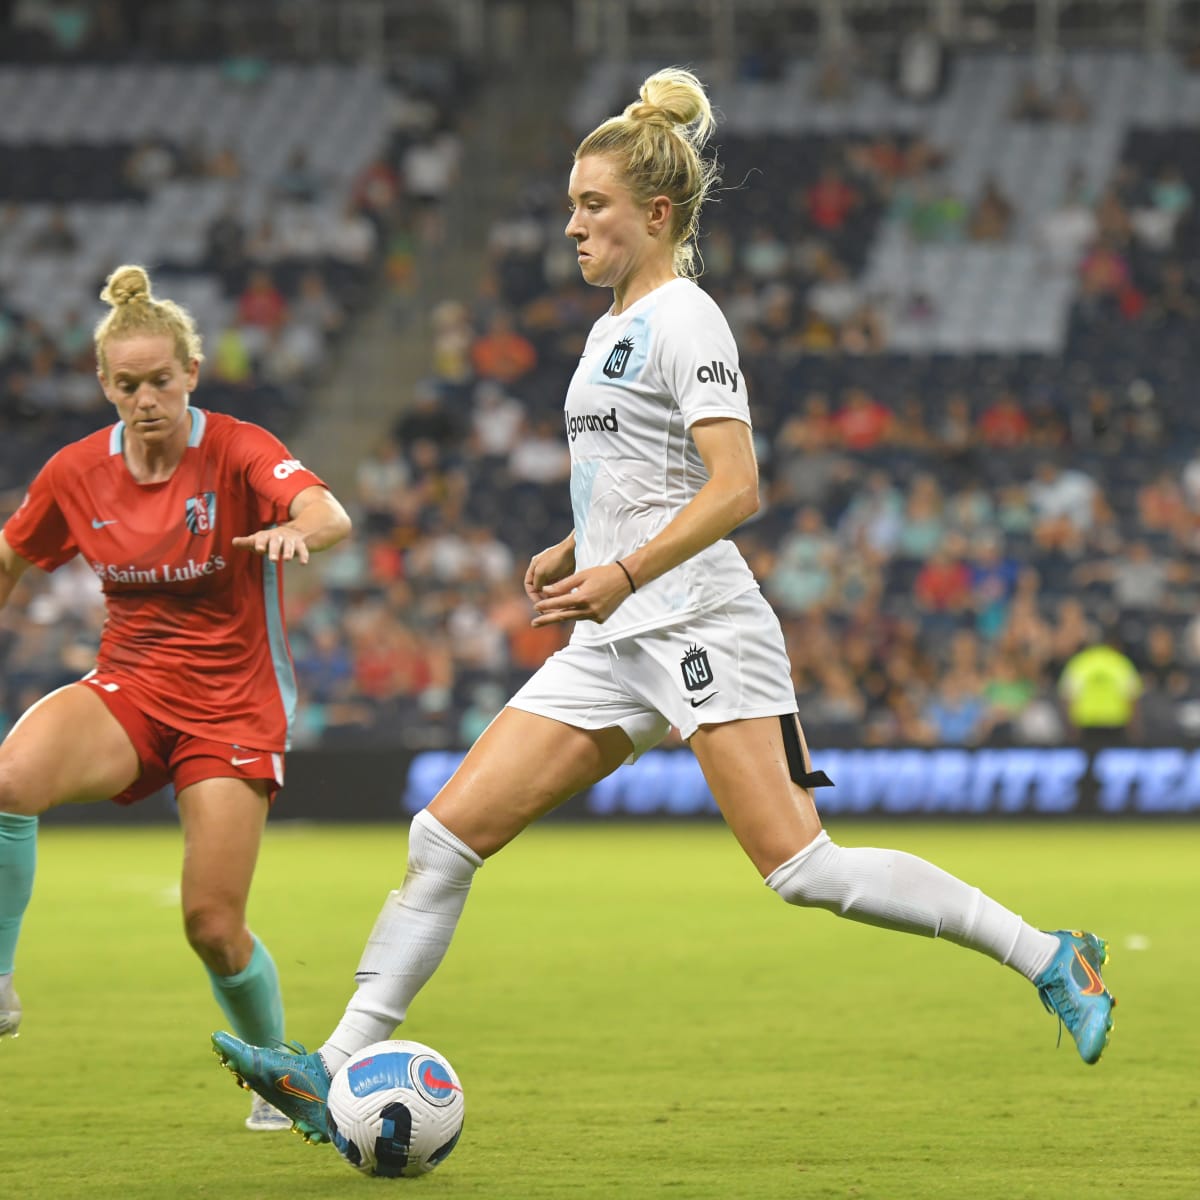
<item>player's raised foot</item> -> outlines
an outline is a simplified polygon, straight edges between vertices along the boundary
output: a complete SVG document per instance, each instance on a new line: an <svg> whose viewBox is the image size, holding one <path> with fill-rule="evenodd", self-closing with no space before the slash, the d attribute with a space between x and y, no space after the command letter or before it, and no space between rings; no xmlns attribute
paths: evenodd
<svg viewBox="0 0 1200 1200"><path fill-rule="evenodd" d="M1049 965L1033 983L1047 1010L1057 1015L1072 1035L1082 1058L1088 1064L1096 1063L1107 1045L1113 1025L1112 1013L1117 1001L1106 988L1100 972L1108 957L1106 942L1093 934L1079 931L1051 931L1059 941L1059 949Z"/></svg>
<svg viewBox="0 0 1200 1200"><path fill-rule="evenodd" d="M10 974L4 984L0 985L0 1037L8 1036L17 1037L22 1015L22 1009L19 998L13 986Z"/></svg>
<svg viewBox="0 0 1200 1200"><path fill-rule="evenodd" d="M314 1144L328 1142L326 1100L331 1079L318 1053L306 1053L302 1047L269 1048L252 1046L225 1031L212 1034L212 1045L221 1062L237 1079L240 1085L253 1091L288 1117L293 1128L307 1141Z"/></svg>
<svg viewBox="0 0 1200 1200"><path fill-rule="evenodd" d="M246 1129L257 1132L288 1131L292 1126L291 1118L258 1095L254 1093L249 1116L245 1120Z"/></svg>

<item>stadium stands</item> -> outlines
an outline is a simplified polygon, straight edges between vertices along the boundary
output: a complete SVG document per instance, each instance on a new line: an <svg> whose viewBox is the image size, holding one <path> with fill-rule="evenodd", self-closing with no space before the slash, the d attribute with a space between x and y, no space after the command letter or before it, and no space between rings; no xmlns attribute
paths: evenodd
<svg viewBox="0 0 1200 1200"><path fill-rule="evenodd" d="M705 279L734 324L753 401L766 505L737 537L784 620L803 717L813 741L921 744L1060 740L1066 732L1054 691L1064 662L1105 628L1117 626L1148 681L1145 735L1187 736L1200 722L1197 547L1200 471L1190 382L1196 372L1200 79L1176 59L1084 50L1067 55L1055 89L1038 89L1030 60L1016 55L960 56L944 90L926 106L896 99L885 82L863 77L839 100L814 99L814 66L788 63L777 80L739 79L714 88L725 188L705 215ZM356 183L390 136L386 121L337 123L339 88L354 98L344 111L382 108L383 82L369 70L274 67L258 84L254 121L237 119L238 92L212 66L150 73L158 117L123 122L124 67L93 67L58 88L39 81L35 106L0 68L0 258L0 372L7 382L0 470L16 489L40 445L101 416L95 392L65 382L64 360L86 375L88 348L80 307L134 230L159 249L163 289L193 305L210 335L210 377L226 372L231 404L262 388L260 418L284 430L303 413L303 366L284 389L266 371L278 312L307 305L324 341L336 337L378 249L364 256ZM359 537L321 562L323 590L297 598L290 619L305 701L299 740L436 746L468 743L513 688L562 641L562 630L531 630L519 581L527 556L570 526L560 403L586 330L608 298L581 285L563 232L562 170L544 174L531 163L522 197L496 218L476 293L432 311L428 376L417 398L359 463ZM64 574L6 618L3 645L10 716L30 694L77 673L95 624L83 581ZM623 102L641 67L599 65L581 80L557 159L567 162L573 134ZM62 191L61 154L92 154L83 194ZM335 106L319 142L306 135L313 94ZM360 249L347 275L331 262L334 243ZM194 154L206 103L221 115ZM291 355L312 369L313 344Z"/></svg>

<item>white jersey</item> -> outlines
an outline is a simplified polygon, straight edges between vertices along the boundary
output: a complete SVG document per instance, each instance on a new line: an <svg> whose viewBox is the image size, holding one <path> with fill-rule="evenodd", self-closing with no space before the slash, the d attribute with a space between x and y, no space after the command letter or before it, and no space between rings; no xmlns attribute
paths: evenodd
<svg viewBox="0 0 1200 1200"><path fill-rule="evenodd" d="M689 432L693 423L704 418L733 418L750 425L748 401L733 334L717 304L691 280L677 279L644 296L619 315L607 314L595 323L566 394L565 413L571 460L571 495L575 526L577 570L626 558L666 527L708 480L708 472ZM639 587L604 624L577 622L571 641L597 645L673 624L710 610L758 585L735 544L724 538L658 578Z"/></svg>

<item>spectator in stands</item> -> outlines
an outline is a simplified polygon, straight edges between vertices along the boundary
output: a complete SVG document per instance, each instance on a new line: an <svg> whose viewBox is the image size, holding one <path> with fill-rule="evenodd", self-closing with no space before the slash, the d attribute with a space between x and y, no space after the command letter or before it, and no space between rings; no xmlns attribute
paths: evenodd
<svg viewBox="0 0 1200 1200"><path fill-rule="evenodd" d="M509 472L514 481L544 485L559 484L569 478L571 469L570 455L562 435L561 421L553 418L544 418L533 421L523 436L518 439L509 457Z"/></svg>
<svg viewBox="0 0 1200 1200"><path fill-rule="evenodd" d="M820 673L820 686L815 696L805 703L805 712L815 725L831 732L834 740L840 732L844 737L857 737L867 713L866 703L849 670L834 658L825 664Z"/></svg>
<svg viewBox="0 0 1200 1200"><path fill-rule="evenodd" d="M1034 480L1027 487L1034 518L1033 535L1040 548L1049 551L1057 550L1076 556L1082 552L1087 538L1104 506L1102 495L1095 481L1085 472L1076 468L1064 468L1050 460L1044 460L1036 469Z"/></svg>
<svg viewBox="0 0 1200 1200"><path fill-rule="evenodd" d="M393 423L393 436L402 449L411 456L418 445L431 445L438 459L449 458L464 436L462 415L453 405L446 402L442 390L433 381L420 381L414 388L410 403Z"/></svg>
<svg viewBox="0 0 1200 1200"><path fill-rule="evenodd" d="M277 199L285 203L311 204L319 198L321 190L321 180L309 163L306 151L303 146L297 146L291 152L282 170L273 181L273 190Z"/></svg>
<svg viewBox="0 0 1200 1200"><path fill-rule="evenodd" d="M921 472L914 477L907 496L902 526L899 536L896 551L899 557L923 561L931 558L943 541L947 531L944 517L942 495L936 478L928 472Z"/></svg>
<svg viewBox="0 0 1200 1200"><path fill-rule="evenodd" d="M843 403L833 418L833 425L842 445L848 450L854 452L865 452L876 448L891 440L893 421L891 412L881 404L863 387L849 387L844 394Z"/></svg>
<svg viewBox="0 0 1200 1200"><path fill-rule="evenodd" d="M993 242L1006 240L1010 234L1015 210L1011 200L1003 190L995 176L989 174L984 180L981 193L970 215L968 230L968 236L975 241Z"/></svg>
<svg viewBox="0 0 1200 1200"><path fill-rule="evenodd" d="M215 151L207 161L205 171L208 178L230 181L239 180L243 174L240 160L235 150L231 146L227 145Z"/></svg>
<svg viewBox="0 0 1200 1200"><path fill-rule="evenodd" d="M59 205L52 210L43 226L32 234L25 246L26 253L36 256L65 256L76 252L79 248L79 239L68 218L66 210Z"/></svg>
<svg viewBox="0 0 1200 1200"><path fill-rule="evenodd" d="M970 571L970 606L974 609L977 629L981 635L990 639L999 635L1006 621L1010 602L1016 590L1020 572L1019 564L1005 553L1001 537L992 531L977 537L971 546Z"/></svg>
<svg viewBox="0 0 1200 1200"><path fill-rule="evenodd" d="M1200 303L1182 262L1168 261L1163 266L1158 290L1150 297L1148 315L1151 320L1168 324L1176 324L1186 327L1200 317Z"/></svg>
<svg viewBox="0 0 1200 1200"><path fill-rule="evenodd" d="M821 511L810 506L800 509L792 528L781 540L770 574L765 581L767 594L783 616L803 613L826 604L833 597L834 571L838 558L837 541L827 529Z"/></svg>
<svg viewBox="0 0 1200 1200"><path fill-rule="evenodd" d="M861 202L860 194L846 181L841 169L835 164L827 163L822 168L817 180L806 193L807 214L814 227L824 233L836 233L844 228L851 215Z"/></svg>
<svg viewBox="0 0 1200 1200"><path fill-rule="evenodd" d="M533 370L537 364L537 354L532 342L517 330L512 314L502 309L494 314L486 331L477 338L471 348L471 359L475 373L479 378L493 380L505 385L512 385Z"/></svg>
<svg viewBox="0 0 1200 1200"><path fill-rule="evenodd" d="M278 329L289 314L287 302L268 271L260 268L251 272L247 285L238 300L238 320L243 326L268 332Z"/></svg>
<svg viewBox="0 0 1200 1200"><path fill-rule="evenodd" d="M970 569L963 558L961 541L952 535L946 537L917 574L913 586L913 594L924 628L943 633L958 627L961 617L970 607L972 578Z"/></svg>
<svg viewBox="0 0 1200 1200"><path fill-rule="evenodd" d="M922 713L923 720L930 728L937 744L949 746L975 745L984 738L989 730L988 705L982 693L970 678L951 671L942 676L934 693L925 704Z"/></svg>
<svg viewBox="0 0 1200 1200"><path fill-rule="evenodd" d="M1055 120L1070 124L1083 124L1089 120L1091 113L1089 100L1076 80L1069 72L1063 70L1053 101L1052 115Z"/></svg>
<svg viewBox="0 0 1200 1200"><path fill-rule="evenodd" d="M818 257L816 265L817 277L806 293L806 302L809 308L817 313L835 327L841 327L858 311L863 302L862 292L850 277L846 266L832 254L823 252Z"/></svg>
<svg viewBox="0 0 1200 1200"><path fill-rule="evenodd" d="M122 167L122 173L129 186L140 192L152 191L175 175L177 168L176 158L169 144L159 138L149 137L139 142L128 155Z"/></svg>
<svg viewBox="0 0 1200 1200"><path fill-rule="evenodd" d="M983 444L991 449L1011 449L1027 444L1031 435L1031 425L1028 417L1013 392L1005 390L1000 393L993 402L980 416L978 424L979 435Z"/></svg>
<svg viewBox="0 0 1200 1200"><path fill-rule="evenodd" d="M483 460L506 460L512 451L522 431L525 418L524 407L497 382L484 379L474 387L471 421L470 447L472 454Z"/></svg>
<svg viewBox="0 0 1200 1200"><path fill-rule="evenodd" d="M215 339L211 368L216 379L224 384L236 387L248 386L254 379L254 360L244 330L236 324L224 327Z"/></svg>
<svg viewBox="0 0 1200 1200"><path fill-rule="evenodd" d="M1196 528L1196 521L1179 480L1171 469L1165 467L1152 478L1139 486L1136 499L1138 519L1141 529L1150 533L1168 533L1180 547L1190 548Z"/></svg>
<svg viewBox="0 0 1200 1200"><path fill-rule="evenodd" d="M363 513L366 534L386 533L391 529L399 500L410 481L412 475L395 439L386 435L377 440L370 453L359 461L356 471L357 499Z"/></svg>
<svg viewBox="0 0 1200 1200"><path fill-rule="evenodd" d="M1016 121L1041 122L1050 120L1053 115L1053 100L1047 97L1035 76L1030 74L1021 81L1010 107L1010 118Z"/></svg>
<svg viewBox="0 0 1200 1200"><path fill-rule="evenodd" d="M1158 558L1144 540L1134 540L1113 555L1080 565L1072 573L1072 580L1083 587L1098 582L1107 582L1111 588L1111 597L1119 612L1159 612L1173 607L1171 585L1183 585L1193 582L1193 571L1182 561Z"/></svg>
<svg viewBox="0 0 1200 1200"><path fill-rule="evenodd" d="M1088 248L1093 243L1099 232L1099 224L1092 207L1087 201L1079 183L1068 188L1060 205L1042 219L1038 232L1038 243L1046 253L1048 264L1057 269L1074 270Z"/></svg>
<svg viewBox="0 0 1200 1200"><path fill-rule="evenodd" d="M770 225L763 224L754 228L740 255L741 267L757 282L778 279L787 272L791 258L789 248Z"/></svg>
<svg viewBox="0 0 1200 1200"><path fill-rule="evenodd" d="M838 524L838 535L843 544L882 560L890 559L895 552L903 522L903 500L885 471L876 470L869 473L862 488L854 494Z"/></svg>
<svg viewBox="0 0 1200 1200"><path fill-rule="evenodd" d="M204 259L205 265L221 276L234 276L242 271L247 260L245 227L235 208L230 205L225 207L209 225L206 231Z"/></svg>
<svg viewBox="0 0 1200 1200"><path fill-rule="evenodd" d="M377 247L378 235L376 227L354 200L348 200L339 211L329 230L327 240L327 253L336 262L350 266L363 267L371 260Z"/></svg>
<svg viewBox="0 0 1200 1200"><path fill-rule="evenodd" d="M1101 642L1087 646L1071 657L1064 668L1059 681L1059 692L1067 706L1068 721L1078 731L1085 748L1091 750L1126 741L1137 716L1137 704L1143 690L1142 680L1132 661L1123 653L1121 639L1115 629L1109 629Z"/></svg>

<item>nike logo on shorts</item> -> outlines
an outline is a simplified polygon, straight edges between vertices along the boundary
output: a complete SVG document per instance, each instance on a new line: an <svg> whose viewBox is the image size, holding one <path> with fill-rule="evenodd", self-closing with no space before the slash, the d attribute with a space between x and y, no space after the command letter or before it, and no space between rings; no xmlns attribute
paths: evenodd
<svg viewBox="0 0 1200 1200"><path fill-rule="evenodd" d="M101 520L93 517L91 524L94 530L98 530L115 523L119 523L117 519Z"/></svg>
<svg viewBox="0 0 1200 1200"><path fill-rule="evenodd" d="M706 703L714 697L719 694L718 690L699 700L691 699L690 703L693 708L699 707Z"/></svg>
<svg viewBox="0 0 1200 1200"><path fill-rule="evenodd" d="M261 756L254 756L256 757L242 758L234 757L230 760L232 765L236 767L250 764L259 761Z"/></svg>

